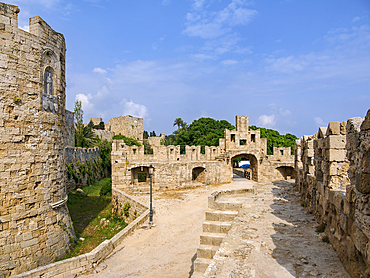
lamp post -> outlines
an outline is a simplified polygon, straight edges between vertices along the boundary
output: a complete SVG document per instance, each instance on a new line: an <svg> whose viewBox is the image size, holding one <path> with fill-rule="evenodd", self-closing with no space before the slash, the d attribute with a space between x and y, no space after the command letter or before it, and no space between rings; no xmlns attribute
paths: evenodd
<svg viewBox="0 0 370 278"><path fill-rule="evenodd" d="M150 165L149 167L150 183L150 210L149 221L149 225L153 225L153 216L152 199L152 177L154 168L153 165Z"/></svg>

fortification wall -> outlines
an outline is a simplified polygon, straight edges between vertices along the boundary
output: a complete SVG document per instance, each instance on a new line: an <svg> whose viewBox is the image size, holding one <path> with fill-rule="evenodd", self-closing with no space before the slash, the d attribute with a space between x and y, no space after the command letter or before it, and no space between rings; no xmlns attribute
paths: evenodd
<svg viewBox="0 0 370 278"><path fill-rule="evenodd" d="M126 115L127 116L114 117L110 119L109 120L109 126L107 130L112 131L117 135L120 134L137 139L141 141L143 140L143 119Z"/></svg>
<svg viewBox="0 0 370 278"><path fill-rule="evenodd" d="M266 139L259 138L259 130L246 132L232 131L225 129L225 138L220 140L222 146L214 147L205 146L205 151L203 155L201 152L201 146L185 146L185 153L181 154L179 146L152 145L153 150L153 154L145 154L145 150L144 146L126 146L123 140L113 140L111 157L112 171L112 186L119 188L124 188L133 190L138 189L144 189L148 186L149 168L150 164L154 166L153 181L154 188L170 188L187 187L192 185L224 183L232 181L233 172L232 163L233 159L240 157L244 157L251 160L251 179L255 181L268 181L293 178L295 177L294 164L294 157L290 153L290 148L274 148L274 155L266 155ZM248 118L246 117L238 119L240 125L245 126ZM250 134L258 135L251 140ZM236 137L239 140L232 142ZM241 145L240 140L245 140Z"/></svg>
<svg viewBox="0 0 370 278"><path fill-rule="evenodd" d="M65 125L66 135L65 145L67 146L74 147L75 145L75 131L74 116L74 112L72 112L68 110L66 110L65 113L66 120Z"/></svg>
<svg viewBox="0 0 370 278"><path fill-rule="evenodd" d="M305 136L296 142L295 149L295 167L297 172L296 183L309 210L315 214L320 223L325 225L325 233L338 254L345 267L352 277L367 277L370 273L370 257L369 253L370 239L370 219L369 215L370 177L370 109L365 119L359 118L352 118L345 122L330 122L327 128L320 128L316 134L311 136Z"/></svg>
<svg viewBox="0 0 370 278"><path fill-rule="evenodd" d="M54 31L38 16L30 18L30 33L18 29L17 17L19 10L17 6L0 3L0 119L0 204L0 276L6 276L17 274L51 262L58 258L63 257L69 248L70 237L74 235L66 204L66 199L64 151L66 138L65 125L65 41L63 35Z"/></svg>
<svg viewBox="0 0 370 278"><path fill-rule="evenodd" d="M105 130L101 130L93 129L93 132L96 137L96 135L102 140L112 141L112 139L115 134L113 131Z"/></svg>
<svg viewBox="0 0 370 278"><path fill-rule="evenodd" d="M93 180L97 180L105 176L104 169L102 169L100 155L98 147L90 148L88 149L84 148L66 147L65 150L66 176L66 186L67 194L74 190L79 186L86 186L90 185Z"/></svg>

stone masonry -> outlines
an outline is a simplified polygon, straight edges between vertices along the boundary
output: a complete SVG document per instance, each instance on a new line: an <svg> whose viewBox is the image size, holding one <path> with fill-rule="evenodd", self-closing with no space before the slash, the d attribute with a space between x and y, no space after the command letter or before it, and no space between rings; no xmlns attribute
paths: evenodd
<svg viewBox="0 0 370 278"><path fill-rule="evenodd" d="M295 143L295 168L297 172L296 185L300 190L302 199L310 210L324 226L326 235L337 252L340 259L352 277L370 277L370 204L369 200L370 196L370 109L365 118L351 118L346 122L330 122L328 127L320 127L317 133L311 136L304 136Z"/></svg>
<svg viewBox="0 0 370 278"><path fill-rule="evenodd" d="M65 125L65 41L63 35L54 31L38 16L29 19L30 32L18 29L18 7L0 3L0 161L0 277L14 275L54 261L55 259L63 257L68 249L70 240L74 234L66 204L65 169L64 152L66 136Z"/></svg>
<svg viewBox="0 0 370 278"><path fill-rule="evenodd" d="M116 117L109 119L109 124L110 125L106 126L106 130L113 131L116 135L121 134L126 136L127 137L131 137L136 139L140 141L143 141L143 120L144 119L135 117L128 115L124 116Z"/></svg>
<svg viewBox="0 0 370 278"><path fill-rule="evenodd" d="M218 147L205 147L205 154L201 154L201 146L185 146L185 154L180 154L180 146L165 146L160 144L160 138L164 137L163 133L153 141L153 154L144 154L144 146L126 146L122 140L113 140L111 159L112 169L112 183L115 188L138 189L149 186L149 166L154 165L153 184L155 188L173 188L189 186L200 183L207 184L213 184L231 182L233 173L232 164L233 158L244 157L250 160L252 179L256 181L269 181L294 177L294 158L290 153L290 148L274 148L274 155L267 155L267 142L265 138L260 138L260 130L249 130L248 116L236 116L236 130L225 130L225 138L220 139Z"/></svg>

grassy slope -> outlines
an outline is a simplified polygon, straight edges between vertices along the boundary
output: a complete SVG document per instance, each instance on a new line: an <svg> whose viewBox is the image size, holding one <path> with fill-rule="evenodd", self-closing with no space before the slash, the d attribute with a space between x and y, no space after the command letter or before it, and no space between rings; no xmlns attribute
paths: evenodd
<svg viewBox="0 0 370 278"><path fill-rule="evenodd" d="M107 183L111 183L111 178L105 178L95 182L89 187L83 187L82 189L84 192L85 196L81 196L76 190L70 193L67 204L74 226L77 238L77 240L73 251L64 258L68 258L80 255L91 251L106 239L110 239L127 225L124 220L120 217L112 214L111 196L99 196L99 193L102 186ZM106 221L102 220L104 217ZM81 240L82 237L85 240Z"/></svg>

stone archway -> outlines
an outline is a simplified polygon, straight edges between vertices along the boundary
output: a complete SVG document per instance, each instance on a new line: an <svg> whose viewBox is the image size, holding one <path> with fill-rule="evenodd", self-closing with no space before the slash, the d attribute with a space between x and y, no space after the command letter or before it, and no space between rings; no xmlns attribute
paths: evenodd
<svg viewBox="0 0 370 278"><path fill-rule="evenodd" d="M294 179L295 177L295 169L293 167L289 166L281 166L276 168L276 171L277 169L280 176L281 174L281 178L285 179L286 181L289 178Z"/></svg>
<svg viewBox="0 0 370 278"><path fill-rule="evenodd" d="M150 181L149 171L149 167L145 166L137 166L139 167L131 168L131 184L137 184L139 183L143 185L149 185Z"/></svg>
<svg viewBox="0 0 370 278"><path fill-rule="evenodd" d="M205 176L206 172L204 167L196 167L192 169L192 181L196 181L198 182L205 183Z"/></svg>
<svg viewBox="0 0 370 278"><path fill-rule="evenodd" d="M251 176L250 179L254 181L258 181L258 161L255 155L246 153L242 153L240 154L234 155L231 159L231 167L233 167L233 165L232 161L238 158L244 158L250 161Z"/></svg>

